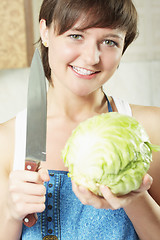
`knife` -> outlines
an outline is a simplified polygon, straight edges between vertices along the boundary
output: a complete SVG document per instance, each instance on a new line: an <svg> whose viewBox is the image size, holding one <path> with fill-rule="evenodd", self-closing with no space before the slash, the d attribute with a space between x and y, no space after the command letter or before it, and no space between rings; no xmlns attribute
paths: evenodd
<svg viewBox="0 0 160 240"><path fill-rule="evenodd" d="M26 143L26 147L25 166L25 170L32 171L38 171L40 165L40 161L46 161L46 127L47 109L46 84L46 80L43 67L38 49L36 49L32 61L30 71L29 82L28 86L27 109L27 122ZM37 214L29 214L23 219L23 223L28 227L33 226L37 221Z"/></svg>

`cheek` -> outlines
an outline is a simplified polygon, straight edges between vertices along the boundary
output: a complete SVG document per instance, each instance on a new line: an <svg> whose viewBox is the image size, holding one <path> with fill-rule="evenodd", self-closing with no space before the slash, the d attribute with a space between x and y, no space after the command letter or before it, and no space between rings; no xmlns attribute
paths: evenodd
<svg viewBox="0 0 160 240"><path fill-rule="evenodd" d="M122 55L120 51L111 51L107 53L102 56L103 68L103 69L108 71L111 70L111 71L117 68L120 62Z"/></svg>
<svg viewBox="0 0 160 240"><path fill-rule="evenodd" d="M67 64L67 65L69 64L76 59L78 55L77 50L72 47L72 48L68 46L65 44L57 44L57 45L53 43L52 47L49 51L49 56L50 62L52 65L55 64Z"/></svg>
<svg viewBox="0 0 160 240"><path fill-rule="evenodd" d="M61 50L60 54L60 58L64 60L63 61L67 64L69 64L75 60L78 56L77 51L73 50L75 49L67 48L63 48L65 49Z"/></svg>

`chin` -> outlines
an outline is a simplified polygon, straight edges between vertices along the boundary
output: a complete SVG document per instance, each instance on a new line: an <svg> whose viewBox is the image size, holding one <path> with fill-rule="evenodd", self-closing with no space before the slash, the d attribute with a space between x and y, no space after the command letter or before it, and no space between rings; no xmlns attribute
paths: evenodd
<svg viewBox="0 0 160 240"><path fill-rule="evenodd" d="M78 89L73 91L72 92L77 96L82 97L86 97L93 93L95 90L94 91L89 89Z"/></svg>

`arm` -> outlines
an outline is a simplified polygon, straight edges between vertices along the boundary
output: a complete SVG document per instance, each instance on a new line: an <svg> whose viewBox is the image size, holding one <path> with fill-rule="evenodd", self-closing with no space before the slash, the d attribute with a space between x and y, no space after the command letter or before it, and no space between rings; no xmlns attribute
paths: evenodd
<svg viewBox="0 0 160 240"><path fill-rule="evenodd" d="M153 160L150 167L149 172L148 172L153 179L153 182L148 192L144 192L144 194L130 205L130 206L125 208L126 212L130 218L136 230L139 235L141 240L147 240L151 239L154 240L158 240L160 235L160 179L159 175L160 171L160 152L156 153L153 153ZM152 107L147 107L133 106L133 114L137 119L145 128L150 138L150 141L154 144L160 145L160 108Z"/></svg>
<svg viewBox="0 0 160 240"><path fill-rule="evenodd" d="M19 240L21 235L22 227L22 221L20 220L18 220L13 217L12 216L8 208L7 202L7 198L8 192L7 193L8 187L8 179L2 176L1 177L1 184L0 184L2 195L0 202L0 209L1 213L0 218L0 240L6 239L6 235L8 240Z"/></svg>
<svg viewBox="0 0 160 240"><path fill-rule="evenodd" d="M27 215L31 213L44 211L45 207L45 188L43 184L44 182L49 180L49 176L45 169L41 169L37 172L31 172L23 170L21 171L12 171L12 168L14 156L14 121L4 124L0 126L0 150L1 154L0 161L1 166L0 171L0 186L3 194L0 200L0 213L1 211L0 220L0 240L6 239L6 232L7 234L7 240L19 240L21 235L22 229L22 224L23 218Z"/></svg>
<svg viewBox="0 0 160 240"><path fill-rule="evenodd" d="M14 130L13 132L14 119L6 124L0 125L0 154L1 152L0 161L0 187L1 191L0 206L0 213L1 211L0 218L0 238L1 240L6 238L6 233L7 235L7 239L10 240L16 240L20 239L22 227L22 221L17 220L13 218L9 211L8 206L8 198L9 178L9 174L11 167L10 162L11 164L11 159L13 159L14 151L13 147L14 145ZM10 229L9 231L7 230Z"/></svg>
<svg viewBox="0 0 160 240"><path fill-rule="evenodd" d="M132 222L137 233L141 240L150 240L150 239L154 240L158 240L160 235L160 208L156 203L149 193L145 192L133 202L128 206L124 207L124 209Z"/></svg>

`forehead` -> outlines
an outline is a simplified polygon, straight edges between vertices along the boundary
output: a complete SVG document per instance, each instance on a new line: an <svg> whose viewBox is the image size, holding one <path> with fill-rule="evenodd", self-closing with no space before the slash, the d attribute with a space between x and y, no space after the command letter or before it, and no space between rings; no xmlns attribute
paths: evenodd
<svg viewBox="0 0 160 240"><path fill-rule="evenodd" d="M106 35L112 35L116 37L118 37L122 39L125 37L126 33L126 31L122 30L119 28L114 28L107 26L109 27L88 27L85 22L85 17L84 19L83 14L69 30L82 32L85 33L90 33L90 32L94 33L94 32L98 34L98 33L105 36Z"/></svg>
<svg viewBox="0 0 160 240"><path fill-rule="evenodd" d="M103 28L117 28L117 26L113 24L113 21L112 24L110 23L109 19L107 20L108 19L99 18L95 16L92 12L88 12L88 14L84 13L80 13L82 14L76 19L75 20L73 23L72 28L76 28L80 30L84 30L90 28L96 27Z"/></svg>

